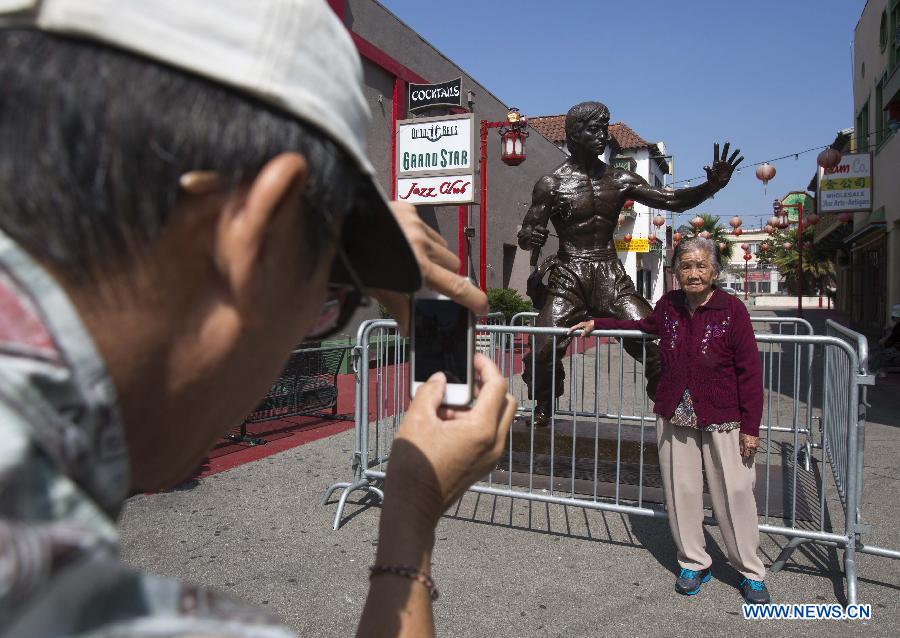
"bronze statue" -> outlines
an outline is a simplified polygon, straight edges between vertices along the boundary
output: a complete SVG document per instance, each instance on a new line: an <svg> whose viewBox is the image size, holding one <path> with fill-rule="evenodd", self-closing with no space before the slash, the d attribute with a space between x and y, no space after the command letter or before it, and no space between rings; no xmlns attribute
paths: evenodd
<svg viewBox="0 0 900 638"><path fill-rule="evenodd" d="M565 121L566 143L571 156L552 173L539 179L533 190L532 201L518 236L520 248L533 251L532 264L548 236L547 223L551 221L559 239L559 249L556 255L545 261L537 272L539 277L549 270L545 304L540 309L537 326L568 327L592 317L610 316L622 319L641 319L653 311L648 302L637 293L616 254L613 237L624 201L630 199L653 208L682 212L696 206L727 185L736 167L743 159L737 150L728 158L729 142L725 143L720 157L719 145L715 144L713 165L705 167L708 181L698 186L676 190L652 187L640 176L630 171L607 165L601 158L610 139L608 127L610 116L608 108L599 102L585 102L570 108ZM569 342L567 338L558 337L554 353L552 338L537 336L535 340L535 388L532 388L531 352L526 356L523 377L531 396L537 400L534 426L547 425L553 399L563 394L564 373L561 361ZM655 343L647 343L645 371L648 395L653 399L660 372L659 352ZM629 355L640 360L645 349L640 340L625 340L624 346ZM549 392L554 361L556 368L554 397Z"/></svg>

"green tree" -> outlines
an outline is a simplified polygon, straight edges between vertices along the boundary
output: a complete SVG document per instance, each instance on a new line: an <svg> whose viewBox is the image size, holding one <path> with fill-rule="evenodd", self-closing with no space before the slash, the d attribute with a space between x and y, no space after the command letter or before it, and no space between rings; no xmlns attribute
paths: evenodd
<svg viewBox="0 0 900 638"><path fill-rule="evenodd" d="M507 322L509 322L512 316L520 312L534 311L534 308L529 300L521 296L517 291L507 288L491 288L486 291L489 308L490 312L502 312Z"/></svg>
<svg viewBox="0 0 900 638"><path fill-rule="evenodd" d="M790 294L798 294L798 266L799 256L797 227L791 227L775 232L767 242L769 249L765 251L758 250L758 258L760 266L772 266L778 269ZM828 285L834 283L834 267L828 256L821 251L812 243L813 231L810 227L803 231L803 240L806 244L803 249L802 280L803 294L813 294L827 289ZM791 248L785 248L786 242Z"/></svg>
<svg viewBox="0 0 900 638"><path fill-rule="evenodd" d="M699 215L704 221L703 226L695 232L699 233L705 231L710 232L711 236L710 238L720 246L720 256L723 263L730 261L733 253L733 241L729 236L730 231L725 226L720 223L720 217L704 213ZM678 230L686 237L695 233L694 228L688 224L680 226ZM721 248L721 244L725 245L724 249Z"/></svg>

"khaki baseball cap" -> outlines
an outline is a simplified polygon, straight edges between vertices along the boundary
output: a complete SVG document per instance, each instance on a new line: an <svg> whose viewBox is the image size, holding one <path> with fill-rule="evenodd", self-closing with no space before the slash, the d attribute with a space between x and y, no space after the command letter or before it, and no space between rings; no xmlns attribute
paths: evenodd
<svg viewBox="0 0 900 638"><path fill-rule="evenodd" d="M344 221L343 241L351 262L365 285L411 293L421 286L421 277L413 252L389 208L388 203L375 178L375 171L366 154L366 141L371 115L362 90L362 65L348 31L325 0L0 0L0 28L34 28L50 33L80 38L118 48L211 80L251 96L321 130L350 155L364 176L354 209ZM352 283L338 265L331 280Z"/></svg>

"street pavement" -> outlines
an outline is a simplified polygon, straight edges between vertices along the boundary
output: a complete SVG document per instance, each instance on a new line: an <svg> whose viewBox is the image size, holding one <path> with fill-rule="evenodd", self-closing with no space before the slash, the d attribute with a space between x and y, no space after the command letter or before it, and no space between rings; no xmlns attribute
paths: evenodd
<svg viewBox="0 0 900 638"><path fill-rule="evenodd" d="M858 558L859 602L873 605L872 621L743 621L737 574L727 563L718 527L707 527L714 577L696 597L681 597L673 591L675 551L665 520L468 494L440 520L432 570L442 596L434 606L439 636L680 636L685 635L900 636L900 562L863 554ZM354 434L348 431L207 477L180 490L130 498L122 518L122 556L129 565L223 590L272 610L302 636L348 636L354 633L368 585L366 568L373 562L379 507L357 501L348 506L341 530L330 530L336 504L319 505L326 486L349 477ZM900 550L900 471L900 375L894 375L870 389L863 516L875 529L864 542ZM808 544L797 550L787 568L766 578L775 602L830 603L845 601L841 550ZM763 535L761 553L766 566L774 560L787 539ZM827 511L836 525L843 523L839 502L830 494ZM824 313L808 312L818 332Z"/></svg>

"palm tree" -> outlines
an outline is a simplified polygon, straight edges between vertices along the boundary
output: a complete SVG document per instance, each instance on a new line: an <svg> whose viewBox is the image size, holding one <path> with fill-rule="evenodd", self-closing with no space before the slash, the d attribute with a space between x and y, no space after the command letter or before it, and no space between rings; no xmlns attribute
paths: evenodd
<svg viewBox="0 0 900 638"><path fill-rule="evenodd" d="M705 231L710 233L710 237L719 247L720 261L724 264L728 263L731 259L733 252L733 241L728 237L729 232L724 226L720 224L720 217L703 213L698 215L705 221L702 227L695 232L699 233ZM688 225L683 225L677 230L685 236L689 236L695 233L694 227ZM725 248L720 248L723 243Z"/></svg>
<svg viewBox="0 0 900 638"><path fill-rule="evenodd" d="M768 242L769 249L758 253L760 266L769 265L776 266L785 281L786 286L792 294L796 294L798 287L797 267L799 258L797 228L776 231ZM803 294L814 294L816 290L825 290L829 283L833 283L835 273L833 265L828 256L820 251L816 244L812 244L813 230L807 227L803 234L803 240L807 245L803 251ZM785 248L785 243L789 244L791 248Z"/></svg>

